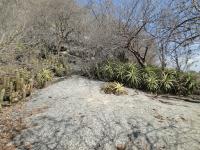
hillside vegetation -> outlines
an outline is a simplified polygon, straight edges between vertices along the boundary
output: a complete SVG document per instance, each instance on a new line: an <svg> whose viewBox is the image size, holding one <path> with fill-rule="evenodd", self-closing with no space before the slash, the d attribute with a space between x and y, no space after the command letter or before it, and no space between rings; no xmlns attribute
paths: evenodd
<svg viewBox="0 0 200 150"><path fill-rule="evenodd" d="M183 95L185 96L191 94L196 94L200 87L200 82L199 84L198 76L194 73L180 72L174 69L166 69L162 70L161 68L154 66L146 66L145 68L141 68L139 65L135 64L118 62L114 61L105 61L107 62L100 63L95 66L90 71L90 75L95 78L102 80L109 81L116 81L120 82L129 87L139 89L150 92L160 94L168 94Z"/></svg>

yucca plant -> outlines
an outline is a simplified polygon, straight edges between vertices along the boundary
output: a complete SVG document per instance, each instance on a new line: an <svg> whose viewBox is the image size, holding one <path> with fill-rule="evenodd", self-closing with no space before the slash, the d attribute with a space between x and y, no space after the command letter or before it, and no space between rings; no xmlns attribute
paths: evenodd
<svg viewBox="0 0 200 150"><path fill-rule="evenodd" d="M113 80L114 76L114 69L115 65L114 67L115 63L111 61L108 61L104 64L106 65L102 67L103 71L103 77L109 80Z"/></svg>
<svg viewBox="0 0 200 150"><path fill-rule="evenodd" d="M123 84L122 84L118 82L114 82L114 86L113 90L115 91L115 94L124 94L125 92L125 90Z"/></svg>
<svg viewBox="0 0 200 150"><path fill-rule="evenodd" d="M152 92L155 91L152 89L154 89L153 87L154 85L156 89L157 87L157 82L159 78L159 73L157 72L155 67L153 66L146 66L146 67L142 69L142 73L143 85L143 89L146 89Z"/></svg>
<svg viewBox="0 0 200 150"><path fill-rule="evenodd" d="M197 81L195 80L195 76L189 73L187 74L182 74L182 76L180 78L180 85L178 86L181 86L179 93L183 95L187 95L192 94L194 90L198 88Z"/></svg>
<svg viewBox="0 0 200 150"><path fill-rule="evenodd" d="M126 74L126 66L125 65L121 63L117 63L115 69L115 75L117 80L123 82L125 78Z"/></svg>
<svg viewBox="0 0 200 150"><path fill-rule="evenodd" d="M166 93L184 95L192 94L194 90L198 92L200 88L197 88L197 84L194 76L190 74L187 74L183 72L177 71L174 69L169 69L161 70L161 68L154 66L145 66L145 68L141 68L134 64L121 63L121 62L108 61L105 63L101 63L97 65L93 72L98 79L101 79L109 81L117 81L134 88L138 88L142 90L147 90L155 93Z"/></svg>
<svg viewBox="0 0 200 150"><path fill-rule="evenodd" d="M122 84L118 82L111 82L107 84L101 89L107 94L111 94L120 95L127 94L127 93L124 88L123 84Z"/></svg>
<svg viewBox="0 0 200 150"><path fill-rule="evenodd" d="M150 75L146 78L147 88L150 92L152 92L157 93L159 89L159 82L158 78L154 75Z"/></svg>
<svg viewBox="0 0 200 150"><path fill-rule="evenodd" d="M146 73L148 75L154 75L158 77L159 79L161 77L162 73L162 69L158 67L154 66L145 66L147 67L143 68L143 73Z"/></svg>
<svg viewBox="0 0 200 150"><path fill-rule="evenodd" d="M162 75L160 82L161 82L160 85L161 83L161 87L160 87L162 91L166 93L171 92L175 89L176 81L176 80L173 74L168 74L170 73L163 72Z"/></svg>
<svg viewBox="0 0 200 150"><path fill-rule="evenodd" d="M195 90L193 89L196 89L198 86L195 76L191 74L187 74L186 82L186 86L187 86L190 93L191 93Z"/></svg>
<svg viewBox="0 0 200 150"><path fill-rule="evenodd" d="M125 74L126 83L130 86L135 88L139 87L142 80L141 74L139 69L138 68L135 64L129 64L127 68L126 75Z"/></svg>

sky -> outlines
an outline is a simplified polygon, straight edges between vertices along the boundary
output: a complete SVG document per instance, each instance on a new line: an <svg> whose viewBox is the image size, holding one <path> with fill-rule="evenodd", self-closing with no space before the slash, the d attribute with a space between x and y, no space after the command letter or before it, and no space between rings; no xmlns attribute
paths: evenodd
<svg viewBox="0 0 200 150"><path fill-rule="evenodd" d="M197 61L196 62L191 68L191 70L196 70L194 71L200 72L200 55L195 57L191 60L193 61Z"/></svg>

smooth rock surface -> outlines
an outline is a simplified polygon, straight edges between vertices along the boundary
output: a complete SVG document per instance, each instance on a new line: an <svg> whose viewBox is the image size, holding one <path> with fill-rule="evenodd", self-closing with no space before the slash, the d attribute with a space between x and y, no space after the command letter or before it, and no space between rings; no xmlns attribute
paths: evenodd
<svg viewBox="0 0 200 150"><path fill-rule="evenodd" d="M196 150L200 149L200 104L192 103L176 100L170 100L158 98L153 98L142 92L127 88L128 95L119 96L111 95L106 95L101 89L104 82L90 80L79 76L73 76L65 80L52 85L35 93L30 101L27 102L24 113L45 108L41 113L36 113L26 118L26 120L30 127L22 132L14 140L15 145L16 143L18 149L27 150L27 145L34 150L114 150L119 146L124 147L128 150L135 150L139 149L144 150L161 150L165 149L176 150ZM159 100L165 101L166 103L160 102Z"/></svg>

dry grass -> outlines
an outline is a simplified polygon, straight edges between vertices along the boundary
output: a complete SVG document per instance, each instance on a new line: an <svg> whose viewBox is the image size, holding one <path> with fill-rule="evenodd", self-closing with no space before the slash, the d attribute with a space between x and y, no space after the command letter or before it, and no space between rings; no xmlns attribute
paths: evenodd
<svg viewBox="0 0 200 150"><path fill-rule="evenodd" d="M11 115L15 112L21 112L23 107L23 104L21 103L12 107L8 107L4 108L3 112L0 115L0 149L3 150L15 150L16 148L11 142L13 138L23 130L27 128L26 124L24 122L22 117L14 117Z"/></svg>
<svg viewBox="0 0 200 150"><path fill-rule="evenodd" d="M27 123L26 125L25 120L26 118L36 114L44 112L48 107L46 107L34 109L31 111L25 113L25 114L23 113L24 109L24 105L21 101L21 103L17 103L17 104L10 107L4 107L2 113L0 113L0 150L15 150L16 148L16 146L11 143L14 138L24 130L28 128ZM31 149L31 145L27 145L27 149ZM21 114L13 116L14 113ZM23 114L25 115L22 115Z"/></svg>

